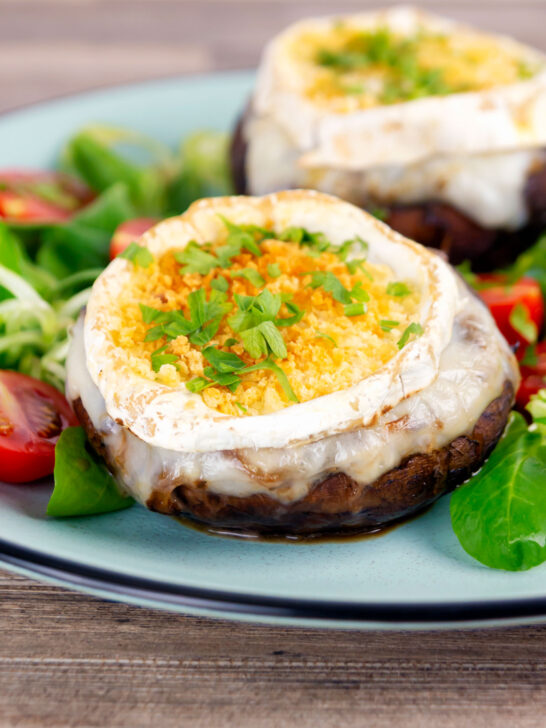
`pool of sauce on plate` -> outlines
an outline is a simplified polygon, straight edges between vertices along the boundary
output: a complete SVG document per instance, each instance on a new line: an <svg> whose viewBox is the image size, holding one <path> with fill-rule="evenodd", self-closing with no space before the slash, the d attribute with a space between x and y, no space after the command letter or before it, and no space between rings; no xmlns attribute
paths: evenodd
<svg viewBox="0 0 546 728"><path fill-rule="evenodd" d="M231 528L221 528L208 525L183 516L171 517L184 526L203 534L218 537L257 542L270 543L280 543L304 545L330 543L344 543L370 539L385 535L408 522L412 521L429 511L431 504L418 512L396 520L387 524L374 527L362 528L363 527L340 529L325 533L313 534L286 534L264 533L256 531Z"/></svg>

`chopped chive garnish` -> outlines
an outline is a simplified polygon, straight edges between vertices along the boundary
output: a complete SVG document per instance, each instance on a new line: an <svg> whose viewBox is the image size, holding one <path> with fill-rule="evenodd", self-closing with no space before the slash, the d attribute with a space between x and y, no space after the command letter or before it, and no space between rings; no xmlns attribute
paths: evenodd
<svg viewBox="0 0 546 728"><path fill-rule="evenodd" d="M420 324L414 322L409 324L403 333L400 339L397 343L399 349L402 349L408 342L412 334L417 337L421 336L425 332Z"/></svg>
<svg viewBox="0 0 546 728"><path fill-rule="evenodd" d="M387 286L386 291L387 295L398 297L403 297L411 295L411 290L405 283L401 282L390 282Z"/></svg>
<svg viewBox="0 0 546 728"><path fill-rule="evenodd" d="M248 409L241 403L237 401L236 400L235 404L244 414L248 413Z"/></svg>
<svg viewBox="0 0 546 728"><path fill-rule="evenodd" d="M386 332L390 332L393 328L395 328L400 325L398 321L390 320L380 320L379 323L381 329Z"/></svg>
<svg viewBox="0 0 546 728"><path fill-rule="evenodd" d="M351 317L365 314L367 311L367 305L364 303L353 303L344 306L344 312L346 316Z"/></svg>

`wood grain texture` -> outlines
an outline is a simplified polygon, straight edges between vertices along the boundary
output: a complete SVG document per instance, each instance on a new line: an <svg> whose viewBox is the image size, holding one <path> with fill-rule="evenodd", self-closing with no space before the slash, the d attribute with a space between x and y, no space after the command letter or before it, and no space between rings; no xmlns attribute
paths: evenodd
<svg viewBox="0 0 546 728"><path fill-rule="evenodd" d="M0 575L0 623L3 637L0 643L0 726L126 726L130 727L227 726L266 728L295 724L300 728L336 728L347 725L380 728L391 726L449 728L456 726L525 728L543 726L546 706L546 628L530 628L444 633L368 633L272 628L185 617L104 602L27 581L19 577Z"/></svg>
<svg viewBox="0 0 546 728"><path fill-rule="evenodd" d="M254 67L268 38L289 23L304 16L360 10L393 3L370 0L349 0L338 2L331 0L0 0L0 111L53 96L99 86L141 79L221 68ZM423 0L420 5L487 29L511 34L546 50L546 5L544 0Z"/></svg>
<svg viewBox="0 0 546 728"><path fill-rule="evenodd" d="M272 628L185 617L100 601L0 572L0 728L128 727L265 728L296 725L300 728L370 727L440 728L537 728L546 724L546 627L433 633L366 633ZM359 9L379 4L365 0L346 2L317 0L0 0L0 111L56 95L112 83L219 68L253 67L268 37L291 21L306 15ZM507 32L546 50L546 3L542 0L436 0L422 5L493 30Z"/></svg>

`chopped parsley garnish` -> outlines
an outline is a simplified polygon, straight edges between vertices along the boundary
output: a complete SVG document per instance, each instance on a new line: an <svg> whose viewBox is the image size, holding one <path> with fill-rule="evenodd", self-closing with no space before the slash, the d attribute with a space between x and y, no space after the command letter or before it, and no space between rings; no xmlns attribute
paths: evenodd
<svg viewBox="0 0 546 728"><path fill-rule="evenodd" d="M389 332L394 328L395 328L400 325L398 321L390 320L380 320L379 323L380 327L382 331Z"/></svg>
<svg viewBox="0 0 546 728"><path fill-rule="evenodd" d="M350 291L348 290L334 274L329 271L312 271L308 273L313 277L309 287L314 289L320 286L326 291L331 293L333 298L340 303L344 305L344 311L345 315L350 316L363 315L367 310L366 304L369 300L369 294L362 287L362 282L357 282Z"/></svg>
<svg viewBox="0 0 546 728"><path fill-rule="evenodd" d="M226 293L229 288L229 283L226 278L222 276L218 276L217 278L213 279L210 283L211 288Z"/></svg>
<svg viewBox="0 0 546 728"><path fill-rule="evenodd" d="M197 377L186 383L186 387L190 392L198 393L211 386L217 384L228 387L234 393L241 382L241 375L252 371L269 370L274 372L287 398L295 403L299 401L292 389L284 371L274 362L269 358L248 367L241 358L229 352L222 352L210 346L202 351L204 357L210 362L211 366L204 369L205 377Z"/></svg>
<svg viewBox="0 0 546 728"><path fill-rule="evenodd" d="M242 341L245 349L253 359L257 359L270 353L277 358L286 358L287 352L283 337L275 325L272 321L264 321L258 325L240 332Z"/></svg>
<svg viewBox="0 0 546 728"><path fill-rule="evenodd" d="M265 289L255 297L235 295L235 299L239 310L227 321L235 332L240 334L244 348L252 358L257 358L271 354L277 358L286 358L287 352L283 337L277 328L295 324L305 315L296 305L289 301L283 301L281 294L273 294L267 289ZM292 315L286 318L277 317L283 303Z"/></svg>
<svg viewBox="0 0 546 728"><path fill-rule="evenodd" d="M419 61L418 49L421 38L419 32L411 37L401 37L386 28L380 28L372 31L359 32L348 38L340 49L320 48L316 55L316 63L335 74L336 88L347 94L363 93L366 89L360 88L350 79L351 83L344 83L345 74L365 70L370 67L381 72L383 86L378 98L384 105L431 95L443 95L454 92L468 90L465 84L447 84L443 68L429 68Z"/></svg>
<svg viewBox="0 0 546 728"><path fill-rule="evenodd" d="M126 259L132 262L136 266L146 268L150 266L154 262L154 258L151 252L145 247L133 241L127 247L118 257Z"/></svg>
<svg viewBox="0 0 546 728"><path fill-rule="evenodd" d="M410 289L405 283L401 282L390 282L387 286L386 291L387 295L398 297L403 297L411 295L412 291Z"/></svg>
<svg viewBox="0 0 546 728"><path fill-rule="evenodd" d="M171 354L163 354L169 345L165 344L151 354L151 362L153 371L157 373L161 368L165 364L175 364L178 360L178 356Z"/></svg>
<svg viewBox="0 0 546 728"><path fill-rule="evenodd" d="M203 357L220 373L230 373L242 369L246 366L245 362L238 356L231 352L225 352L210 346L202 350Z"/></svg>
<svg viewBox="0 0 546 728"><path fill-rule="evenodd" d="M276 263L272 263L274 264L269 264L267 267L267 271L268 275L272 278L277 278L281 276L282 272L279 265Z"/></svg>
<svg viewBox="0 0 546 728"><path fill-rule="evenodd" d="M243 278L249 281L253 285L257 288L259 288L265 285L265 280L257 270L253 268L248 267L240 270L230 272L230 276L233 278Z"/></svg>
<svg viewBox="0 0 546 728"><path fill-rule="evenodd" d="M206 275L219 266L219 261L216 256L204 250L203 247L194 241L190 241L183 250L174 254L175 260L184 265L180 270L181 274L194 273L198 273L202 275Z"/></svg>
<svg viewBox="0 0 546 728"><path fill-rule="evenodd" d="M309 286L314 289L321 287L327 292L331 293L333 298L340 303L347 305L352 303L351 293L331 271L311 271L309 273L312 279Z"/></svg>
<svg viewBox="0 0 546 728"><path fill-rule="evenodd" d="M245 250L257 256L261 256L261 251L255 237L257 235L262 239L273 236L272 232L254 225L238 226L228 220L224 216L218 215L228 230L226 243L218 247L214 254L195 241L190 241L182 251L175 253L174 258L184 266L180 269L181 274L192 273L198 273L202 275L206 275L216 268L226 268L230 266L233 258Z"/></svg>
<svg viewBox="0 0 546 728"><path fill-rule="evenodd" d="M230 337L224 342L223 346L226 347L230 347L238 343L238 340L232 337Z"/></svg>
<svg viewBox="0 0 546 728"><path fill-rule="evenodd" d="M227 258L230 260L237 255L239 255L243 249L257 256L261 256L261 251L255 237L256 232L263 238L264 234L268 236L271 234L266 230L257 226L238 226L228 220L224 216L218 215L221 219L228 231L227 243L217 249L218 256L221 260Z"/></svg>
<svg viewBox="0 0 546 728"><path fill-rule="evenodd" d="M313 257L318 257L321 253L326 252L332 248L332 243L326 237L324 233L320 232L313 233L304 228L296 227L289 227L278 235L279 240L289 242L293 242L309 248L309 254Z"/></svg>
<svg viewBox="0 0 546 728"><path fill-rule="evenodd" d="M397 343L399 349L402 349L409 341L411 336L414 335L417 337L421 336L424 332L423 328L419 323L412 322L405 330Z"/></svg>
<svg viewBox="0 0 546 728"><path fill-rule="evenodd" d="M183 335L188 337L191 343L200 346L204 346L214 337L218 330L222 319L232 308L232 304L226 301L226 294L212 289L208 302L203 288L189 293L188 300L190 317L186 318L183 311L164 312L141 304L140 307L144 323L155 323L156 325L149 330L144 341L155 341L164 337L171 340Z"/></svg>

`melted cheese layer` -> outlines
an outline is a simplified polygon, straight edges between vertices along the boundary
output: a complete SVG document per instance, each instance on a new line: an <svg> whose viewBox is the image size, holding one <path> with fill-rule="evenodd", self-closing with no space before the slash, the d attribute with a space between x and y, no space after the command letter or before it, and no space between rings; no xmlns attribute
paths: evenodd
<svg viewBox="0 0 546 728"><path fill-rule="evenodd" d="M88 372L85 352L83 317L75 326L67 364L69 401L80 399L117 468L117 475L131 494L145 505L161 480L172 485L207 483L207 489L214 493L242 497L263 492L284 503L293 502L305 496L317 480L332 472L344 472L359 483L369 483L396 466L409 455L431 451L443 447L462 434L469 433L488 404L499 395L506 380L512 381L517 388L518 376L515 360L484 306L459 283L462 306L455 320L451 338L440 359L438 375L427 388L405 399L371 425L321 439L315 442L280 448L247 448L232 452L222 451L194 453L152 446L139 438L129 429L115 422L108 412L101 393Z"/></svg>

